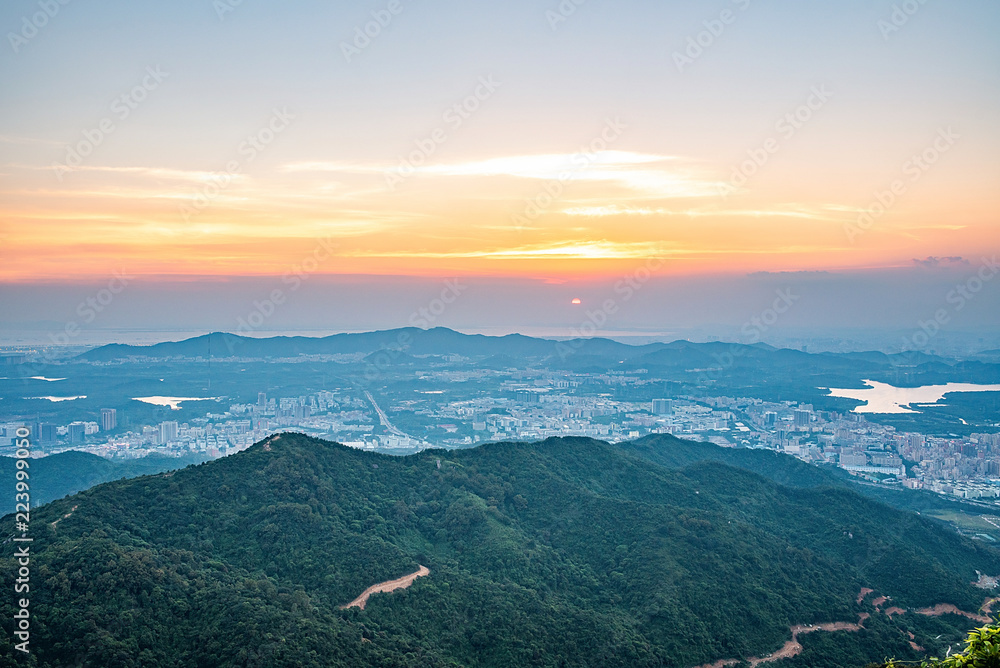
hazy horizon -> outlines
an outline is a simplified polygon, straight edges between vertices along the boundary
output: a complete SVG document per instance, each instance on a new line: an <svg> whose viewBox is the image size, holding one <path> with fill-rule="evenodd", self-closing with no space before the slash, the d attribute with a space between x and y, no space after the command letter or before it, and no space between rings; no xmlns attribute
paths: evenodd
<svg viewBox="0 0 1000 668"><path fill-rule="evenodd" d="M39 29L23 14L35 5L6 4L0 11L10 47L0 51L0 80L7 91L0 128L4 203L1 207L4 292L19 284L101 280L124 268L134 276L193 279L308 274L439 276L580 281L611 279L651 259L662 261L661 275L685 279L728 273L819 271L853 273L910 266L912 259L992 256L1000 247L996 226L1000 95L996 77L1000 8L984 0L915 4L916 11L896 17L894 2L821 4L735 2L668 6L637 0L626 5L512 2L500 6L402 2L387 20L381 3L336 7L300 0L275 7L246 3L64 5Z"/></svg>
<svg viewBox="0 0 1000 668"><path fill-rule="evenodd" d="M413 326L426 328L442 326L469 333L504 334L515 332L546 337L590 336L762 342L801 347L813 339L819 350L900 350L905 339L912 350L967 353L999 346L1000 291L979 278L983 264L953 257L946 261L913 263L912 267L859 273L804 272L679 278L659 275L642 264L612 280L539 280L474 277L434 278L316 275L292 282L276 277L234 277L197 280L155 280L123 274L110 281L7 286L1 323L5 345L96 345L110 342L121 332L124 342L153 341L155 337L135 338L142 333L229 331L259 336L277 333L358 332ZM933 330L926 342L918 333ZM777 302L780 312L769 313Z"/></svg>

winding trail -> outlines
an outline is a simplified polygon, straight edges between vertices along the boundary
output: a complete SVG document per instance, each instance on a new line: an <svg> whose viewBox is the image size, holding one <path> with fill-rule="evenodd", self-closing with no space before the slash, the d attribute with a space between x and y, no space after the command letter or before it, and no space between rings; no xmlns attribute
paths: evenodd
<svg viewBox="0 0 1000 668"><path fill-rule="evenodd" d="M914 611L919 614L927 616L938 616L949 613L963 616L987 624L992 622L991 618L961 610L952 604L947 604L941 603L929 608L924 608Z"/></svg>
<svg viewBox="0 0 1000 668"><path fill-rule="evenodd" d="M804 649L798 640L798 635L821 631L833 632L838 631L845 631L856 632L863 628L862 622L869 618L868 613L860 613L858 623L854 624L846 622L835 622L813 625L796 625L789 628L792 633L792 639L786 642L782 648L763 658L752 657L747 660L752 668L762 664L796 656ZM740 663L739 659L724 659L708 664L704 664L696 668L723 668Z"/></svg>
<svg viewBox="0 0 1000 668"><path fill-rule="evenodd" d="M838 622L825 623L810 626L798 625L791 627L792 637L781 649L764 658L758 658L750 657L749 662L752 668L762 664L796 656L803 650L802 646L798 640L798 635L821 631L831 632L840 631L857 632L863 628L862 623L869 616L865 613L860 613L858 623Z"/></svg>
<svg viewBox="0 0 1000 668"><path fill-rule="evenodd" d="M864 628L863 623L870 618L870 613L859 613L857 623L835 622L812 625L797 625L790 627L792 639L786 642L784 646L775 652L763 658L751 657L746 660L754 668L762 664L796 656L804 650L798 639L799 635L820 631L832 632L839 631L857 632ZM993 622L989 617L961 610L952 604L941 603L931 607L909 610L911 612L926 616L939 616L945 614L956 614L983 623ZM884 596L879 596L871 601L877 611L887 615L890 619L895 615L907 614L908 610L896 606L890 607L883 611L879 609L891 598ZM700 665L695 668L724 668L740 663L739 659L722 659L714 662ZM989 615L993 603L1000 602L1000 598L987 599L981 609ZM859 604L870 594L874 593L872 589L862 588L857 598ZM915 635L908 633L910 646L917 651L926 651L915 642Z"/></svg>
<svg viewBox="0 0 1000 668"><path fill-rule="evenodd" d="M79 507L75 504L68 513L64 515L60 518L50 523L51 527L55 528L59 522L70 517L77 509Z"/></svg>
<svg viewBox="0 0 1000 668"><path fill-rule="evenodd" d="M364 611L369 597L375 593L388 593L400 589L405 589L412 585L416 578L426 576L430 574L429 569L421 565L416 572L397 579L384 582L373 585L364 590L362 594L348 604L339 607L342 609L346 609L357 606Z"/></svg>

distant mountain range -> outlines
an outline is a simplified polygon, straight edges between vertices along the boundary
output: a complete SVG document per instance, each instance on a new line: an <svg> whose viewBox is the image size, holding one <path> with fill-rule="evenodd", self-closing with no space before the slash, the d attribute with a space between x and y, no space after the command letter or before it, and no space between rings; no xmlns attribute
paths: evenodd
<svg viewBox="0 0 1000 668"><path fill-rule="evenodd" d="M723 449L658 435L617 446L581 437L533 443L496 443L461 451L430 450L407 457L392 457L283 433L234 456L173 472L104 484L32 511L32 659L37 666L253 666L318 668L332 666L689 666L767 656L789 642L791 625L850 622L853 632L802 634L802 651L780 666L859 666L891 656L913 661L925 650L940 653L974 623L962 616L924 617L915 609L943 603L974 614L986 595L970 584L977 572L1000 575L1000 550L961 537L945 525L859 497L826 472L774 452ZM410 587L370 596L364 609L343 607L367 590L392 589L398 581ZM5 625L0 665L15 665L13 643ZM878 595L889 595L900 614L889 618ZM17 572L10 550L0 560L2 573ZM10 620L15 601L2 597L0 615ZM2 531L14 535L13 516L5 517Z"/></svg>
<svg viewBox="0 0 1000 668"><path fill-rule="evenodd" d="M224 333L213 333L177 342L169 342L146 346L115 344L100 347L80 355L80 359L92 361L107 361L136 356L160 359L172 357L203 358L245 357L266 358L294 357L299 355L368 354L383 350L399 350L411 355L443 355L482 356L503 355L541 358L558 355L563 346L569 351L600 355L625 355L631 357L659 350L668 344L651 344L643 346L632 346L605 339L583 339L563 344L555 341L514 334L503 336L468 335L445 328L423 329L409 328L361 333L347 333L321 337L289 337L253 338Z"/></svg>
<svg viewBox="0 0 1000 668"><path fill-rule="evenodd" d="M243 358L265 360L292 359L307 355L360 355L360 368L429 364L457 354L486 369L537 365L574 372L647 371L654 376L702 386L717 384L731 393L755 387L807 401L816 400L816 387L857 387L863 377L904 386L956 381L987 383L1000 383L1000 360L952 360L917 352L890 354L878 352L840 353L810 353L758 344L672 342L631 345L604 338L593 338L558 341L514 334L505 336L468 335L444 328L429 329L407 328L377 332L341 334L321 338L301 337L250 338L218 332L181 341L142 346L112 344L82 353L77 360L88 362L112 362L138 358L156 361Z"/></svg>
<svg viewBox="0 0 1000 668"><path fill-rule="evenodd" d="M811 359L841 360L841 364L883 366L937 363L948 364L953 362L937 356L916 352L889 354L878 352L813 354L787 349L778 349L764 343L748 344L716 342L698 343L682 340L666 343L632 345L605 338L580 338L560 341L513 334L503 336L469 335L445 328L422 329L410 327L363 333L347 333L321 337L279 337L257 338L217 332L176 342L167 342L146 346L111 344L92 349L78 356L79 360L104 362L136 357L155 359L180 358L285 358L303 355L370 354L399 352L410 356L443 355L504 359L516 362L524 358L559 360L570 358L614 359L653 366L668 366L700 361L709 365L733 357L736 362L756 362L780 360L793 365Z"/></svg>

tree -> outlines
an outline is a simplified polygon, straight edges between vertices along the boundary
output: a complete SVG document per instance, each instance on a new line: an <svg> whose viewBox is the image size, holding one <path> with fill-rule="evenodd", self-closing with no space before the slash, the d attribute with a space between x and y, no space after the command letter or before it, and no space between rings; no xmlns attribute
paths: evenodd
<svg viewBox="0 0 1000 668"><path fill-rule="evenodd" d="M978 628L968 634L965 650L957 654L951 655L944 659L932 658L918 664L922 668L1000 668L1000 627L994 624ZM917 665L912 663L899 662L892 660L885 664L883 668L902 668L908 665Z"/></svg>

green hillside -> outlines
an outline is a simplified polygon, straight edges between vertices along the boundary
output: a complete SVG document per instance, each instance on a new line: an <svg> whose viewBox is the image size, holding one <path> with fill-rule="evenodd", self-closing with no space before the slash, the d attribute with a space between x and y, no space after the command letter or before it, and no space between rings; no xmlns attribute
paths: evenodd
<svg viewBox="0 0 1000 668"><path fill-rule="evenodd" d="M927 491L864 483L842 469L829 465L811 465L791 456L766 449L724 448L711 443L679 440L672 436L656 434L619 445L628 452L668 468L682 468L698 462L709 461L720 462L758 474L782 485L797 487L814 487L825 486L846 488L899 509L921 512L936 512L940 511L979 514L984 513L984 508L973 503Z"/></svg>
<svg viewBox="0 0 1000 668"><path fill-rule="evenodd" d="M779 485L752 472L708 460L671 468L640 452L590 439L551 439L538 443L500 443L469 450L389 457L286 433L228 458L170 473L104 484L32 512L32 664L14 656L8 621L0 664L50 666L693 666L714 660L768 655L788 641L790 625L857 620L859 611L873 613L865 629L854 633L814 633L803 637L804 652L780 666L859 665L884 658L917 659L904 629L931 651L975 623L959 618L887 617L855 599L862 586L890 596L902 608L948 603L974 612L984 593L970 586L976 570L1000 574L1000 553L916 515L892 509L843 488ZM414 572L422 565L431 570L405 590L371 596L366 609L339 609L372 585ZM687 448L683 442L661 437L649 449ZM12 619L11 597L0 598L0 616ZM0 565L5 578L17 570L9 558ZM3 533L14 531L8 516Z"/></svg>
<svg viewBox="0 0 1000 668"><path fill-rule="evenodd" d="M69 451L31 460L31 481L32 503L35 507L89 488L104 482L179 469L191 464L203 462L207 458L200 456L171 457L154 455L132 460L114 461L92 454L76 451ZM15 458L0 456L0 513L14 512L15 507Z"/></svg>

